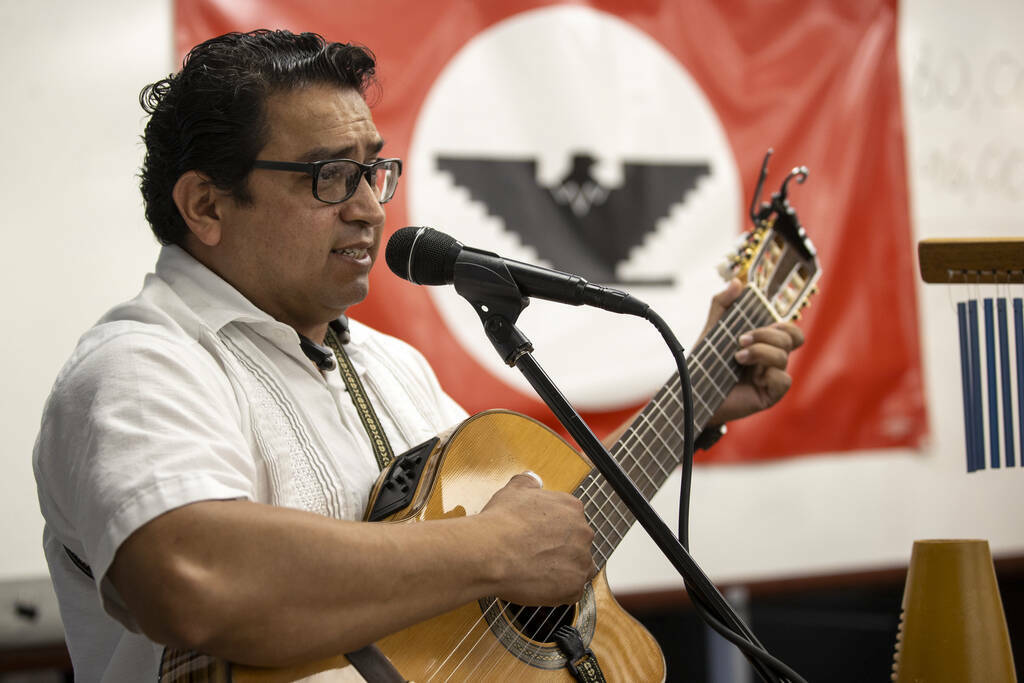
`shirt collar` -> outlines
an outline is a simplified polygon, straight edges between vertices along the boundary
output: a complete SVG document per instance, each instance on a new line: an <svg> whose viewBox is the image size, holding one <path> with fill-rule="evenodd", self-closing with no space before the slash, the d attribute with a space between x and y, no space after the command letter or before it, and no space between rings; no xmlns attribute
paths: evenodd
<svg viewBox="0 0 1024 683"><path fill-rule="evenodd" d="M181 299L213 332L217 332L229 323L236 322L285 328L294 334L292 327L277 320L251 302L233 286L177 245L166 245L161 249L155 268L156 275L167 283ZM366 339L366 332L364 327L348 318L348 326L351 342L345 345L354 352ZM295 334L296 347L299 342L297 332Z"/></svg>
<svg viewBox="0 0 1024 683"><path fill-rule="evenodd" d="M270 323L284 325L256 306L230 284L177 245L168 245L161 249L155 268L156 275L167 283L190 309L215 333L231 322L260 323Z"/></svg>

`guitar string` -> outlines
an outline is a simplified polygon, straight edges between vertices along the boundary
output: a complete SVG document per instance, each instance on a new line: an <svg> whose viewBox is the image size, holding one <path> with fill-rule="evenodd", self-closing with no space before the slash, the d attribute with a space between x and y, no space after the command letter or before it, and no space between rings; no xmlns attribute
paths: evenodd
<svg viewBox="0 0 1024 683"><path fill-rule="evenodd" d="M630 466L634 471L639 467L646 473L645 469L637 463L635 454L637 450L635 441L651 456L650 449L645 445L652 441L649 436L652 430L656 432L660 429L656 420L652 420L648 413L656 410L676 435L676 445L671 447L659 433L659 438L667 447L666 453L672 453L682 441L682 436L676 428L674 419L682 412L682 406L678 399L678 391L670 391L652 401L652 408L643 412L635 424L638 428L627 432L618 445L626 445L626 450L628 455L632 456L632 461L625 461L621 458L617 458ZM668 463L669 469L656 457L649 458L659 467L663 476L661 481L652 482L654 487L639 486L646 494L650 494L660 487L670 472L678 463L678 459L674 459ZM673 415L666 414L665 398L674 399L675 409L668 407ZM696 352L690 364L700 366L700 354ZM705 382L698 380L695 384L695 388L699 391L703 388ZM711 383L721 395L721 381ZM725 373L735 380L737 375L727 368ZM733 342L735 337L724 330L720 330ZM705 403L704 408L709 418L712 411ZM673 389L678 383L678 376L672 379ZM625 520L630 527L634 520ZM703 351L703 347L698 347L698 351ZM699 411L695 407L695 413ZM646 478L650 479L649 473ZM722 336L721 333L715 336Z"/></svg>
<svg viewBox="0 0 1024 683"><path fill-rule="evenodd" d="M682 440L682 434L675 426L678 414L682 411L682 403L678 400L679 386L679 378L676 374L661 393L653 399L651 409L643 411L638 419L615 447L619 450L636 450L629 441L638 441L642 447L651 441L648 437L651 430L658 430L657 421L652 419L649 413L658 411L670 429L675 432L677 439ZM701 355L709 355L708 347L701 345L688 363L702 370ZM720 387L711 377L711 373L705 372L694 384L695 389L703 389L705 377L721 395ZM723 326L715 328L710 336L711 344L719 343L714 337L726 336L732 342L734 338ZM666 398L675 400L675 408L670 416L666 414L665 407ZM701 391L696 391L698 400L710 416L711 410L699 395ZM663 473L667 473L663 464L654 458ZM643 427L647 428L647 434L640 433ZM674 468L678 461L671 463ZM662 482L655 482L657 487Z"/></svg>
<svg viewBox="0 0 1024 683"><path fill-rule="evenodd" d="M604 480L592 477L589 485L582 489L581 498L589 498L591 503L595 499L594 490L600 492L606 504L589 505L606 520L603 524L595 515L591 514L590 519L597 524L600 534L595 534L597 543L595 549L601 556L603 562L607 561L609 554L598 544L602 541L608 543L609 522L618 539L610 544L612 550L632 524L633 520L622 513L618 506L607 504L611 500L604 488ZM621 441L613 449L617 460L647 499L657 490L659 483L652 479L647 469L640 464L635 455L635 450L620 447ZM638 440L649 456L653 456L649 445L656 441L650 437L651 432L669 453L677 447L667 442L655 422L649 419L646 411L642 411L637 432L647 432ZM681 437L673 422L665 413L661 400L657 398L652 403L652 411L659 412L678 437ZM656 456L648 458L661 470L662 482L669 473ZM609 508L618 514L625 528L620 530L619 524L608 516L607 512ZM720 328L716 326L712 332L721 332ZM623 453L632 457L628 459L621 457ZM540 645L536 645L534 650L539 653ZM638 469L643 478L636 475ZM721 390L714 382L716 390Z"/></svg>
<svg viewBox="0 0 1024 683"><path fill-rule="evenodd" d="M656 430L658 429L656 421L652 421L647 415L648 411L645 410L638 419L637 425L638 429L628 431L624 437L616 446L623 445L630 446L630 441L638 441L650 455L650 451L646 448L646 444L652 442L648 435L652 429ZM652 402L655 409L662 414L666 421L676 434L678 441L682 442L682 436L674 426L676 422L665 414L664 403L664 397L660 396ZM682 411L682 405L678 398L678 391L671 391L666 394L667 398L674 399L676 409L672 411L674 413L673 418L677 417ZM706 373L707 378L711 381L711 376L717 374L724 374L734 381L738 378L735 372L728 366L721 364L720 368L725 373ZM661 462L655 457L651 458L660 468L664 476L660 482L653 482L655 490L660 487L669 473ZM735 339L734 330L721 329L714 332L721 332L722 334L712 334L720 337L724 334L730 341L734 343ZM693 358L690 364L700 366L700 353L695 353ZM695 388L698 389L697 394L701 393L703 386L701 379L695 382ZM721 387L722 381L713 382L713 385L720 395L722 394ZM740 310L738 315L734 318L744 318L749 322L744 310ZM703 419L710 416L712 412L711 408L705 404L704 408L707 414ZM671 382L673 388L678 389L678 375ZM674 459L669 464L672 470L678 463L678 459ZM633 462L629 463L635 471L637 465L634 454ZM638 427L647 426L647 433L644 435ZM698 347L698 351L705 351L705 347ZM631 526L633 520L627 520L629 526ZM695 406L695 413L699 412ZM647 489L647 487L639 487L637 488ZM634 453L637 448L632 448ZM730 327L737 327L735 324ZM621 461L621 457L616 459ZM712 339L713 343L717 340ZM640 420L644 423L642 426ZM670 450L665 452L673 452Z"/></svg>
<svg viewBox="0 0 1024 683"><path fill-rule="evenodd" d="M658 412L671 430L675 432L676 439L682 442L682 435L675 426L682 411L682 405L678 398L678 388L679 382L677 374L670 382L669 390L664 396L660 395L652 402L651 410L644 410L635 424L636 428L628 430L617 446L625 445L628 452L632 447L632 452L626 453L632 455L637 450L631 442L638 442L650 454L650 449L645 446L651 442L649 435L652 430L656 432L659 438L667 447L666 452L671 453L676 446L669 446L659 431L657 420L652 418L648 413ZM699 408L703 408L708 418L713 411L700 396L704 388L704 378L708 381L721 397L724 393L721 388L721 380L715 381L713 372L705 372L694 384L698 400L703 406L695 406L695 411L698 415L696 421L701 418ZM712 333L712 345L716 344L715 336L726 336L732 344L736 340L730 329L716 329ZM700 355L709 355L707 347L701 346L689 363L703 370ZM652 459L666 477L670 471L654 456ZM672 415L666 414L665 398L672 399L675 405L674 409L670 408ZM737 379L737 375L727 366L723 364L726 375L733 380ZM633 461L624 461L635 470L638 465L634 454ZM678 464L678 459L671 459L669 470ZM659 488L665 479L661 481L653 482L655 488ZM641 432L642 426L647 428L646 434ZM717 353L713 354L720 357Z"/></svg>
<svg viewBox="0 0 1024 683"><path fill-rule="evenodd" d="M720 326L715 328L710 336L713 342L715 336L721 336L724 334L733 343L735 343L735 333L731 330L729 330L730 325L725 325L724 328ZM721 394L721 388L719 382L715 382L713 378L709 377L713 386L715 387L717 391ZM644 416L647 429L649 432L652 428L657 430L657 427L651 425L650 421L646 419L646 416ZM659 462L654 458L654 462L656 462L661 470L664 475L665 473L665 467ZM697 362L698 368L701 367L699 356L701 354L694 354L694 357ZM608 556L602 551L598 547L597 549L603 558L606 562ZM657 409L664 415L664 411L659 401L656 405ZM727 374L732 375L734 380L737 376L726 366ZM624 532L620 532L616 523L615 528L616 533L620 535ZM672 394L675 392L669 392L668 395L671 398L678 398ZM608 517L602 511L602 515L603 515L607 521L610 521ZM676 399L677 409L675 412L678 412L679 403ZM540 644L536 648L535 652L539 652ZM719 354L715 353L716 356L721 360L721 356ZM678 383L678 375L673 383ZM455 671L453 671L452 676L457 671L459 667L456 667ZM732 310L738 310L742 307L736 307ZM636 465L635 457L632 465ZM661 438L662 442L667 445L663 438ZM474 666L474 670L479 667L479 661L476 668ZM536 659L537 655L535 654L532 658ZM739 317L747 317L745 316L736 316ZM708 409L709 415L710 413L710 409ZM704 408L707 408L706 403ZM673 423L669 422L670 426ZM622 449L618 449L619 451L624 450ZM678 430L674 430L677 432L678 436ZM700 384L698 381L698 387ZM648 481L650 478L648 475ZM653 488L656 490L656 486ZM494 646L492 643L492 649ZM644 488L647 489L646 485ZM586 488L584 491L587 492ZM701 350L700 348L697 350ZM614 548L614 544L612 547ZM493 664L492 669L493 671ZM629 520L623 520L628 521ZM631 526L631 524L628 525Z"/></svg>
<svg viewBox="0 0 1024 683"><path fill-rule="evenodd" d="M712 363L714 369L710 372L704 371L694 385L696 389L703 389L705 383L710 383L720 397L725 398L721 386L723 380L731 379L735 380L739 378L714 346L722 341L715 338L724 336L733 345L737 339L736 332L730 328L737 327L744 322L749 324L749 319L745 314L747 308L757 307L761 302L754 296L740 298L738 305L730 307L729 315L724 316L722 325L716 325L708 336L709 343L700 345L690 361L699 369L704 369L701 360L701 355L707 356L711 355L717 358L717 362ZM649 448L641 438L641 426L645 429L644 436L649 436L652 431L665 447L668 452L672 452L673 448L661 434L660 429L647 417L645 409L616 446L615 451L632 456L632 460L628 460L623 463L630 468L632 479L636 480L635 472L638 467L651 484L636 487L643 490L647 498L654 493L661 484L654 481L636 458L626 442L629 437L642 444L645 450L651 455ZM609 522L618 538L611 546L610 551L614 549L635 520L631 520L619 510L618 506L612 505L612 509L619 514L620 519L627 524L625 531L620 531L618 523L610 519L606 513L610 500L608 492L604 490L603 484L595 476L586 488L581 491L580 497L584 504L595 501L594 489L601 493L606 505L594 506L605 519L606 524L599 524L599 531L607 531ZM676 407L673 411L674 416L681 412L682 406L678 399L678 393L679 379L677 374L668 384L665 396L674 400ZM670 417L666 414L661 400L657 397L652 403L653 408L659 412L679 438L679 431ZM466 639L484 619L483 614L466 635L439 666L438 669L443 668L448 661L458 650ZM666 471L664 465L655 457L650 458L658 467L663 475L662 483L671 471ZM512 626L510 619L503 632L488 650L493 650ZM530 656L535 661L539 656L543 641L537 639L534 654ZM600 554L603 566L611 553L607 554L599 547L593 548ZM700 397L699 392L695 393L710 417L712 410ZM481 638L487 633L486 628L462 662L474 651ZM541 623L540 628L544 627L557 608L553 608L546 619ZM526 606L521 606L514 619L518 619L521 615ZM499 613L503 617L510 604L506 604ZM595 534L597 540L607 541L603 534ZM457 672L461 666L462 661L453 670L449 678ZM716 380L716 375L723 374L717 371L724 369L724 377L720 376ZM571 606L565 606L561 615L572 608ZM482 658L473 669L474 672L483 660ZM488 609L494 605L497 599L493 599ZM554 628L546 634L549 639ZM533 619L538 612L523 626L529 626L529 621ZM695 413L699 412L695 405ZM434 680L432 675L428 680ZM559 618L558 623L563 619Z"/></svg>
<svg viewBox="0 0 1024 683"><path fill-rule="evenodd" d="M678 399L678 391L670 391L659 394L652 402L651 408L642 412L632 436L650 456L654 455L647 444L653 444L656 440L649 438L652 431L665 448L664 453L672 453L684 439L675 426L675 422L665 411L665 398L674 399L676 416L682 412L682 406ZM661 482L656 482L636 458L636 449L623 448L628 441L624 438L613 448L618 460L647 499L651 498L670 473L657 457L648 457L662 473ZM716 326L709 335L710 344L699 347L690 362L702 370L701 356L715 356L719 362L716 366L725 368L727 376L735 381L738 377L724 361L717 348L723 346L720 339L724 336L731 347L736 341L735 325L730 325L728 316L723 326ZM612 551L635 521L631 516L624 516L617 506L608 504L613 500L604 488L604 480L595 480L590 483L600 482L596 486L605 499L606 504L593 506L607 522L612 522L616 540L609 544L607 532L600 534L597 540L606 542ZM651 418L656 410L676 435L675 444L668 444L656 419ZM715 372L704 375L720 397L724 398L721 378L716 381ZM605 512L609 508L618 512L624 523L624 529L620 529L618 523L611 520ZM605 553L600 546L595 548L606 562L610 553ZM741 312L734 319L744 318L743 309L747 307L741 304L735 308ZM649 484L645 484L635 473L638 468ZM699 389L706 383L699 377L695 387ZM713 411L701 399L708 417ZM593 485L583 488L584 493L591 493ZM607 524L600 524L604 532L608 531ZM677 375L671 384L679 384ZM622 453L629 455L630 459L621 458ZM678 464L678 459L673 459L672 467ZM591 519L596 522L600 521L592 514Z"/></svg>
<svg viewBox="0 0 1024 683"><path fill-rule="evenodd" d="M738 318L746 318L743 309L750 307L744 302L731 309L738 313L723 319L723 325L717 325L709 335L710 344L699 346L692 359L699 369L703 369L700 360L700 355L714 355L718 360L717 367L724 368L726 376L735 381L738 377L725 361L715 347L716 343L720 345L720 340L716 342L715 338L725 336L730 345L735 344L737 337L736 330L730 329L738 325L730 325L730 322L743 323ZM612 551L635 520L630 519L623 515L618 506L612 505L612 509L619 513L621 519L626 525L625 531L620 530L617 523L611 520L605 512L609 505L599 505L593 507L603 516L607 522L611 522L618 539L610 545ZM661 484L654 481L633 455L632 461L627 461L623 464L627 465L634 471L638 466L651 485L638 485L637 488L642 490L648 499ZM640 419L642 419L647 429L647 436L652 430L668 451L672 452L674 447L667 443L657 427L646 417L646 410L641 413ZM606 503L610 501L608 494L604 489L602 482L594 478L589 486L582 490L580 498L583 499L586 494L590 494L591 503L594 498L592 492L595 482L598 490L602 493ZM662 414L667 423L681 440L681 436L673 421L665 413L660 394L652 403L653 408ZM703 373L720 397L725 398L721 386L721 380L726 378L721 378L715 382L714 373ZM534 653L530 658L536 660L540 655L540 649L543 645L543 641L550 638L553 629L548 631L547 638L540 638L534 648ZM668 397L675 399L676 408L673 412L677 413L681 412L682 405L678 400L677 391L665 392ZM669 473L664 466L655 456L650 459L658 466L663 476L662 483ZM619 452L626 451L627 454L631 454L628 448L619 448L626 440L622 439L616 446L615 451ZM607 562L608 556L600 547L593 548L600 554L603 562ZM568 606L562 609L562 613L556 623L560 623L566 612L572 608ZM650 456L650 450L646 445L650 440L639 439L641 443ZM553 610L539 627L543 628L548 620L555 614ZM704 406L709 417L712 411L705 402ZM695 384L695 388L699 388L704 385L700 379ZM602 538L603 534L596 534L598 540L603 540L607 542L607 538ZM669 384L678 384L678 374ZM606 530L607 524L600 524L600 528ZM639 479L634 475L630 475L634 481ZM480 665L479 661L470 674ZM492 643L491 649L495 648L497 643ZM753 304L761 303L754 298ZM505 628L505 634L511 626ZM633 437L640 438L635 433ZM593 516L591 520L598 521ZM639 421L635 424L639 426Z"/></svg>
<svg viewBox="0 0 1024 683"><path fill-rule="evenodd" d="M587 489L583 489L583 495L580 496L584 503L591 502L587 500L587 493L588 493ZM605 517L606 521L614 523L601 509L601 506L597 506L597 510ZM499 639L503 638L507 632L512 626L507 625L502 633L498 634ZM595 548L602 557L605 562L607 559L607 555L602 551L600 547ZM537 630L540 631L546 625L547 619L541 623ZM530 619L525 626L529 626L531 621L536 617L536 612ZM515 615L514 619L518 619L521 615L521 610L526 607L520 609L520 611ZM599 530L606 527L606 524L599 524ZM502 616L506 616L503 609L500 613ZM536 654L532 655L531 654L531 658L536 659ZM597 521L595 518L591 517L592 521ZM553 614L549 614L548 618L554 615ZM461 667L457 666L456 671ZM537 647L539 652L539 645L535 647ZM490 605L493 606L493 601ZM447 662L443 662L442 665L446 663ZM591 508L595 508L592 505ZM626 519L622 521L627 521ZM472 652L472 649L469 651ZM618 529L615 530L618 531ZM454 670L453 673L454 675Z"/></svg>
<svg viewBox="0 0 1024 683"><path fill-rule="evenodd" d="M733 320L726 319L727 323L734 323L722 329L716 329L711 336L712 343L721 346L721 342L714 337L726 336L731 343L735 343L737 328L744 328L751 329L750 320L746 314L751 306L744 306L731 309L737 311L736 315L732 316ZM625 445L629 446L631 441L638 441L646 450L646 444L652 441L648 436L651 429L658 430L657 420L652 420L647 416L648 411L644 411L640 418L641 422L636 423L637 428L627 432L617 446ZM678 398L679 389L678 375L671 381L673 391L667 392L664 397L660 395L655 401L655 407L662 415L676 434L678 442L682 442L682 436L674 427L675 422L665 415L664 398L673 399L675 406L674 417L679 415L682 411L682 405ZM739 378L730 366L720 363L717 369L721 371L705 373L705 377L710 380L721 396L722 375L734 381ZM690 364L701 368L701 355L712 355L704 352L709 350L704 347L698 347L698 351L691 359ZM661 481L655 483L654 490L661 486L668 474L664 464L656 458L652 458L662 471L663 477ZM702 421L710 416L713 410L704 403L705 416L700 416L700 406L695 406L695 413L698 413L697 417ZM703 378L699 378L695 383L696 392L699 397L704 386ZM669 469L673 469L678 463L677 458L668 463ZM640 427L646 427L647 434L643 434ZM652 493L647 487L637 487L647 489L644 493ZM627 520L627 526L631 526L633 520ZM633 468L635 471L635 454L634 456ZM713 380L715 376L719 377L718 381ZM760 303L755 300L753 304ZM633 448L634 454L637 449Z"/></svg>
<svg viewBox="0 0 1024 683"><path fill-rule="evenodd" d="M646 411L641 415L641 419L643 420L648 432L652 430L665 447L671 452L673 446L669 445L661 435L656 425L652 421L647 418ZM641 467L641 471L651 485L649 486L645 484L641 481L638 488L644 491L645 495L650 496L659 486L658 482L654 482L651 478L646 469ZM725 335L729 340L734 345L736 337L732 330L729 330L730 325L726 324L724 328L716 327L713 331L711 336L712 340L712 346L714 346L714 337ZM621 540L625 532L618 528L618 524L612 521L605 512L608 506L600 505L595 508L605 519L606 523L611 522L614 526L614 530ZM662 400L657 400L653 402L653 407L665 417L667 422L679 436L678 430L674 429L674 424L668 419L662 406ZM662 482L667 477L668 473L665 469L664 465L655 458L652 458L652 460L662 472L663 477ZM720 381L715 381L713 376L709 376L712 385L721 396L722 393ZM719 358L720 365L725 365L722 361L721 355L712 347L709 352ZM606 563L608 555L599 547L594 547L602 557ZM624 463L625 464L631 466L631 469L635 470L638 463L634 456L633 461ZM700 358L699 360L700 353L694 353L694 359L698 368L701 368ZM726 365L728 375L734 380L737 379L737 375L730 369ZM631 524L629 519L623 519L627 524L626 532ZM704 404L707 411L708 415L712 412L708 406ZM540 644L535 647L535 652L539 654ZM671 398L678 398L671 393L667 394ZM619 452L629 449L615 448ZM607 528L607 524L601 524L600 527ZM634 475L632 478L637 481L639 478ZM591 520L598 521L595 517L591 516ZM584 493L588 492L590 488L585 488ZM681 406L676 399L677 408ZM620 441L616 446L619 446L624 442ZM533 657L535 660L538 655L536 654ZM611 544L613 550L615 544ZM735 317L746 317L741 315ZM699 350L706 350L701 348L699 346ZM697 382L699 387L701 382ZM602 493L605 493L601 487ZM738 309L743 307L736 307Z"/></svg>

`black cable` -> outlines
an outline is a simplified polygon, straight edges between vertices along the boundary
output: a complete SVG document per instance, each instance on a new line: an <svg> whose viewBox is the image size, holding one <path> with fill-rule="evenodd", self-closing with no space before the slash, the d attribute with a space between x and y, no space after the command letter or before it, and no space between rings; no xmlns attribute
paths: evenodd
<svg viewBox="0 0 1024 683"><path fill-rule="evenodd" d="M796 671L758 645L752 643L730 629L706 611L702 617L708 625L723 637L731 642L749 658L761 659L775 670L781 673L794 683L808 683ZM705 608L696 605L698 612Z"/></svg>
<svg viewBox="0 0 1024 683"><path fill-rule="evenodd" d="M666 322L653 310L649 308L644 313L645 319L652 323L660 333L669 348L677 367L680 379L684 418L683 432L684 436L683 453L681 464L681 486L679 506L679 527L677 532L681 545L688 550L689 546L688 532L689 504L691 491L695 436L692 388L684 349Z"/></svg>
<svg viewBox="0 0 1024 683"><path fill-rule="evenodd" d="M792 683L807 683L804 679L792 669L767 651L749 628L739 617L706 575L698 569L699 574L693 582L684 577L684 586L690 595L697 613L710 627L739 648L762 679L770 683L779 683L778 672ZM694 452L694 418L692 387L685 355L685 351L666 322L649 307L642 316L657 328L671 351L679 373L684 414L684 450L681 462L681 473L678 538L684 549L689 552L688 526Z"/></svg>
<svg viewBox="0 0 1024 683"><path fill-rule="evenodd" d="M668 324L652 309L648 308L643 316L656 327L668 346L676 363L681 385L684 420L683 431L684 437L679 508L679 525L677 533L681 544L688 552L688 516L691 487L695 437L692 387L686 362L685 351ZM725 621L731 622L742 633L741 637L759 646L755 636L739 618L709 580L705 586L695 585L684 578L684 586L690 595L700 616L706 621L714 613L722 615ZM771 673L752 661L762 678L772 683L776 680Z"/></svg>

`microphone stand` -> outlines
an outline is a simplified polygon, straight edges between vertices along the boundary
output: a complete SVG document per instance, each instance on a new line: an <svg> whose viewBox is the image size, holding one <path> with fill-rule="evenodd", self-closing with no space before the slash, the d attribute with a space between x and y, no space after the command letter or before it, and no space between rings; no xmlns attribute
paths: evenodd
<svg viewBox="0 0 1024 683"><path fill-rule="evenodd" d="M523 295L508 269L499 261L465 251L454 267L453 283L457 292L469 302L480 317L486 335L505 363L520 370L530 384L580 446L587 456L682 577L687 586L696 591L695 600L701 600L721 614L729 614L732 628L750 633L673 533L654 511L648 502L533 357L533 345L515 325L520 314L529 304L529 299ZM770 681L779 680L756 663L755 668Z"/></svg>

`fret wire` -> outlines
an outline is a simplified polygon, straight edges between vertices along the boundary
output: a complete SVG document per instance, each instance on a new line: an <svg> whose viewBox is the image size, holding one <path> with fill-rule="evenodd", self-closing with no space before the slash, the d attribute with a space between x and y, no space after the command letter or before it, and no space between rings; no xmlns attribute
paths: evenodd
<svg viewBox="0 0 1024 683"><path fill-rule="evenodd" d="M587 516L588 521L595 529L595 542L603 542L603 539L608 539L607 545L611 548L614 548L615 541L611 539L618 538L619 532L615 527L607 525L602 525L601 520Z"/></svg>
<svg viewBox="0 0 1024 683"><path fill-rule="evenodd" d="M614 458L619 466L630 479L635 482L635 475L638 468L643 474L643 467L636 458L632 451L627 450L619 457Z"/></svg>
<svg viewBox="0 0 1024 683"><path fill-rule="evenodd" d="M737 310L737 317L742 320L742 321L748 329L754 329L750 326L758 324L749 318L744 310Z"/></svg>
<svg viewBox="0 0 1024 683"><path fill-rule="evenodd" d="M597 487L605 498L604 508L610 507L626 525L627 531L633 523L618 506L621 502L619 498L612 499L608 492L603 488L604 484L598 481L596 476L592 476L592 480L597 483ZM591 475L601 476L596 470ZM617 522L614 527L617 534ZM611 519L606 516L606 518Z"/></svg>
<svg viewBox="0 0 1024 683"><path fill-rule="evenodd" d="M682 387L681 379L677 375L673 378L672 385L673 390L672 397L680 414L685 413L685 408L683 404ZM694 397L697 398L697 394L707 387L714 387L714 383L710 379L710 373L705 370L703 376L698 376L695 383L691 378L691 383L694 390ZM695 413L703 408L710 415L713 411L712 406L702 399L695 406Z"/></svg>
<svg viewBox="0 0 1024 683"><path fill-rule="evenodd" d="M741 310L737 311L747 324L749 329L753 329L764 326L769 323L774 322L774 318L767 312L762 316L756 316L758 311L756 308L751 314L755 316L754 320L747 316L745 311ZM763 307L761 310L764 311Z"/></svg>
<svg viewBox="0 0 1024 683"><path fill-rule="evenodd" d="M712 374L716 368L729 364L728 362L721 354L714 343L710 343L706 346L702 347L703 357L700 358L701 368L706 371L708 375ZM720 341L717 345L724 346ZM732 342L734 340L728 339L726 341Z"/></svg>
<svg viewBox="0 0 1024 683"><path fill-rule="evenodd" d="M652 403L654 409L664 417L668 426L675 434L678 438L683 439L683 434L676 427L673 420L666 416L661 406L661 402ZM657 430L657 435L668 448L668 445L661 436L660 431L662 430ZM646 414L641 414L640 418L646 418Z"/></svg>
<svg viewBox="0 0 1024 683"><path fill-rule="evenodd" d="M614 525L610 527L599 525L595 532L595 542L602 542L606 544L608 548L608 552L600 551L605 562L625 534ZM614 540L612 540L610 532L614 532ZM592 516L588 516L588 521L592 520ZM623 520L628 524L628 520Z"/></svg>
<svg viewBox="0 0 1024 683"><path fill-rule="evenodd" d="M648 404L611 450L613 456L649 501L679 463L678 454L666 436L671 433L681 440L679 423L686 418L681 399L682 383L676 373ZM728 393L723 387L738 381L742 368L734 359L721 355L730 347L739 348L738 337L744 332L775 321L761 299L747 290L690 355L686 362L693 381L695 401L693 419L695 430L699 431ZM614 491L605 488L607 483L596 469L592 471L576 490L595 511L587 516L599 525L601 533L595 535L595 547L604 562L636 521ZM659 468L649 471L640 457ZM662 447L651 449L652 435ZM642 474L638 485L636 473L638 468ZM718 404L709 403L707 399L716 399Z"/></svg>
<svg viewBox="0 0 1024 683"><path fill-rule="evenodd" d="M601 488L601 483L600 474L595 468L582 483L577 487L577 497L584 501L589 500L599 507L606 506L611 501L606 491Z"/></svg>
<svg viewBox="0 0 1024 683"><path fill-rule="evenodd" d="M694 357L691 363L686 366L691 378L690 383L694 386L699 386L702 381L705 381L712 371L708 368L714 368L713 361L709 362L705 359L698 357ZM698 377L695 383L691 380L695 374ZM679 375L675 376L678 380ZM694 366L692 369L689 366Z"/></svg>
<svg viewBox="0 0 1024 683"><path fill-rule="evenodd" d="M637 458L636 451L641 450L650 453L650 434L653 430L656 436L660 430L649 418L648 411L642 411L632 426L633 433L631 439L634 443L623 449L617 458L621 465L639 466L642 471L644 467Z"/></svg>
<svg viewBox="0 0 1024 683"><path fill-rule="evenodd" d="M666 468L658 458L657 453L655 453L653 459L658 466L664 476L661 481L656 484L656 489L663 482L671 468L678 464L678 460L674 457L670 457L670 467ZM664 417L666 422L678 438L683 438L675 426L675 421L665 415L660 402L653 404L652 407ZM662 435L662 430L656 430L655 433L665 447L662 452L666 452L670 456L675 456L678 445L671 445ZM646 411L639 416L638 421L648 422L650 419Z"/></svg>
<svg viewBox="0 0 1024 683"><path fill-rule="evenodd" d="M685 408L682 402L682 393L681 382L676 378L676 384L679 384L678 390L674 392L673 399L678 408L678 412L681 416L680 419L685 419ZM698 422L697 415L694 416L694 424L695 432L700 432L703 422L710 417L713 411L709 405L704 407L707 414ZM699 407L696 407L695 413L699 412Z"/></svg>
<svg viewBox="0 0 1024 683"><path fill-rule="evenodd" d="M699 393L699 391L703 386L694 388L698 390L693 392L693 396L701 409L706 410L709 415L713 413L713 412L710 406ZM726 394L719 390L717 383L712 380L710 383L712 388L714 388L723 399ZM685 412L680 400L681 412ZM695 410L699 407L695 404Z"/></svg>
<svg viewBox="0 0 1024 683"><path fill-rule="evenodd" d="M609 557L635 522L633 516L627 512L621 515L625 528L620 530L617 526L611 530L607 530L599 537L595 535L595 539L599 538L603 548L607 548L601 550L601 555L604 561ZM614 535L610 532L614 530Z"/></svg>
<svg viewBox="0 0 1024 683"><path fill-rule="evenodd" d="M627 527L632 524L618 506L620 501L614 491L609 491L604 488L607 482L603 478L599 478L601 474L594 469L590 477L592 482L605 498L606 503L605 508L610 503L612 508L618 515L620 519L627 523Z"/></svg>
<svg viewBox="0 0 1024 683"><path fill-rule="evenodd" d="M640 432L645 428L648 433L652 430L660 438L660 431L655 422L650 419L651 406L642 412L628 431L628 441L635 441L636 445L627 443L627 451L634 450L637 444L643 447L650 454L650 450L646 445L646 440ZM650 403L652 407L657 407L657 398ZM624 436L620 443L627 442L627 435ZM632 459L636 461L635 454Z"/></svg>
<svg viewBox="0 0 1024 683"><path fill-rule="evenodd" d="M680 398L679 390L674 390L669 392L658 401L657 406L652 406L652 410L656 407L666 419L670 422L678 434L680 429L676 426L685 415ZM672 384L678 383L678 375L674 375Z"/></svg>
<svg viewBox="0 0 1024 683"><path fill-rule="evenodd" d="M609 506L608 501L605 501L601 506L595 505L594 508L604 519L606 523L603 527L603 530L613 530L617 533L620 533L618 522L609 517L605 509L611 506L614 510L615 505ZM620 521L626 522L627 520L620 515ZM587 518L594 522L593 514Z"/></svg>
<svg viewBox="0 0 1024 683"><path fill-rule="evenodd" d="M664 446L664 452L673 456L677 455L680 443L685 443L684 435L679 432L671 420L667 420L669 424L678 439L674 444L670 444L661 434L660 432L656 433L657 437ZM654 459L662 473L667 476L668 470L658 460L656 456ZM673 462L678 462L677 458L673 457ZM656 407L661 411L660 405Z"/></svg>
<svg viewBox="0 0 1024 683"><path fill-rule="evenodd" d="M596 476L594 480L598 487L602 496L604 496L606 505L609 501L613 506L617 500L617 494L613 499L614 492L608 492L603 488L604 482L604 478L598 479ZM650 485L641 487L638 483L633 484L646 496L651 496L657 489L657 484L652 481ZM617 527L617 523L609 518L609 521ZM651 489L649 494L646 489ZM600 473L595 470L595 473L599 474Z"/></svg>
<svg viewBox="0 0 1024 683"><path fill-rule="evenodd" d="M641 488L641 485L637 481L635 473L638 468L640 473L651 482L651 486L658 486L650 477L643 466L637 459L635 454L631 450L626 450L625 454L629 458L613 457L637 488ZM639 443L643 444L642 439Z"/></svg>
<svg viewBox="0 0 1024 683"><path fill-rule="evenodd" d="M717 348L713 345L709 345L708 347L718 360L721 364L725 365L725 358L723 358L721 353L719 353ZM725 392L719 392L724 395ZM716 383L716 389L718 386Z"/></svg>
<svg viewBox="0 0 1024 683"><path fill-rule="evenodd" d="M724 366L717 368L713 376L717 378L716 386L720 383L724 385L731 381L734 384L739 381L740 373L733 369L732 365L724 365ZM725 392L727 396L728 391Z"/></svg>

